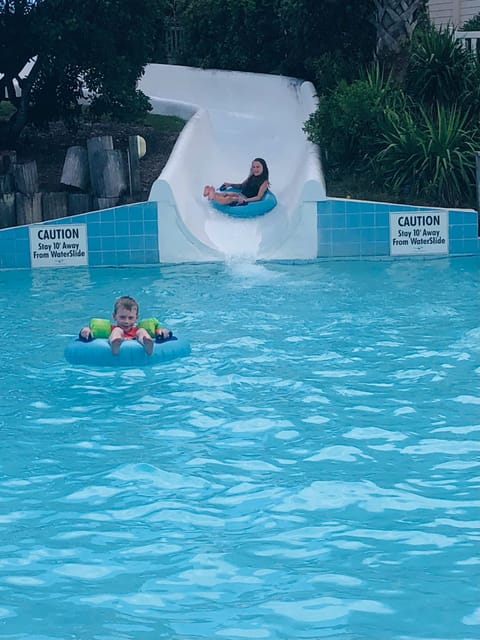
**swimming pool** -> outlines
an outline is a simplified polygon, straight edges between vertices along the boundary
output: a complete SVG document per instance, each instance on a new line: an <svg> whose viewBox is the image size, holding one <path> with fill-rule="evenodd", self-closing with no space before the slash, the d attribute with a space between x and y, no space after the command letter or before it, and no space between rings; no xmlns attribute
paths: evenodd
<svg viewBox="0 0 480 640"><path fill-rule="evenodd" d="M337 261L295 265L212 264L120 269L68 269L0 272L0 306L4 336L2 350L0 525L0 632L3 640L132 640L345 638L349 640L471 639L480 637L479 570L480 299L478 295L479 257L421 261ZM74 367L63 361L64 345L92 315L109 316L115 296L126 293L138 297L142 315L156 315L193 345L191 356L151 368L117 370Z"/></svg>

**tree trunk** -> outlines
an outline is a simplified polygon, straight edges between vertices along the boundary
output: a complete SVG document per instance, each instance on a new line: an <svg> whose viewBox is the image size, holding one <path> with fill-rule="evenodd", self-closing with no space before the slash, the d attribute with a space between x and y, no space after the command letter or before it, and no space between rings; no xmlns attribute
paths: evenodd
<svg viewBox="0 0 480 640"><path fill-rule="evenodd" d="M395 75L401 75L403 55L406 48L416 27L422 11L425 7L425 0L374 0L376 11L375 18L377 35L376 54L377 60L384 62L393 70Z"/></svg>
<svg viewBox="0 0 480 640"><path fill-rule="evenodd" d="M31 99L31 95L32 89L37 80L43 65L43 59L41 55L37 55L36 60L29 73L22 81L20 96L16 97L14 88L9 90L9 99L16 108L15 112L6 123L1 123L0 130L0 146L14 146L28 122L28 110ZM8 79L7 84L13 87L13 79L23 68L28 59L26 59L15 74Z"/></svg>

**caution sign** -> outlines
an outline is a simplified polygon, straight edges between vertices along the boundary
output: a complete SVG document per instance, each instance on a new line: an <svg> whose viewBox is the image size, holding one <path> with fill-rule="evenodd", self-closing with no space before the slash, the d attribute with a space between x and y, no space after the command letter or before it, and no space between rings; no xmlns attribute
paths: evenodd
<svg viewBox="0 0 480 640"><path fill-rule="evenodd" d="M403 212L390 212L390 255L448 254L449 250L448 223L448 211L426 211L421 213Z"/></svg>
<svg viewBox="0 0 480 640"><path fill-rule="evenodd" d="M88 249L86 224L64 225L33 225L29 227L31 266L36 267L82 266L88 264Z"/></svg>

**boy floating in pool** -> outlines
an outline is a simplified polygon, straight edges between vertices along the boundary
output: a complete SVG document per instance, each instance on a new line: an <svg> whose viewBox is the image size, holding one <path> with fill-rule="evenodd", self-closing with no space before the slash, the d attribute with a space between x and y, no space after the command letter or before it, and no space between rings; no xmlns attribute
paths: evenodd
<svg viewBox="0 0 480 640"><path fill-rule="evenodd" d="M145 327L138 325L139 306L136 300L129 296L121 296L115 301L114 305L113 318L116 324L110 324L109 330L107 326L108 339L113 355L117 355L124 340L135 339L142 345L148 356L153 353L155 339L160 340L165 339L171 336L171 332L164 328L158 327L154 327L154 338ZM94 324L97 319L93 319L89 326L83 327L79 334L80 340L89 341L95 337L92 331ZM106 330L104 326L106 321L102 320L97 321L102 324L102 331Z"/></svg>

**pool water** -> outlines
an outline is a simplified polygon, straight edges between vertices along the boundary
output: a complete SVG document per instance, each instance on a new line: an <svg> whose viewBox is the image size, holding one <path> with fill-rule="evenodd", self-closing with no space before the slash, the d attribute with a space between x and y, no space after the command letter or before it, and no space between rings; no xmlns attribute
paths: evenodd
<svg viewBox="0 0 480 640"><path fill-rule="evenodd" d="M480 638L480 499L480 298L478 293L479 257L420 261L337 261L295 265L212 264L120 269L70 269L0 272L2 340L0 524L0 635L3 640L139 640L242 639L455 640ZM100 369L71 366L62 359L64 346L92 316L109 317L114 298L125 293L138 298L143 316L156 315L193 345L191 356L144 369Z"/></svg>

